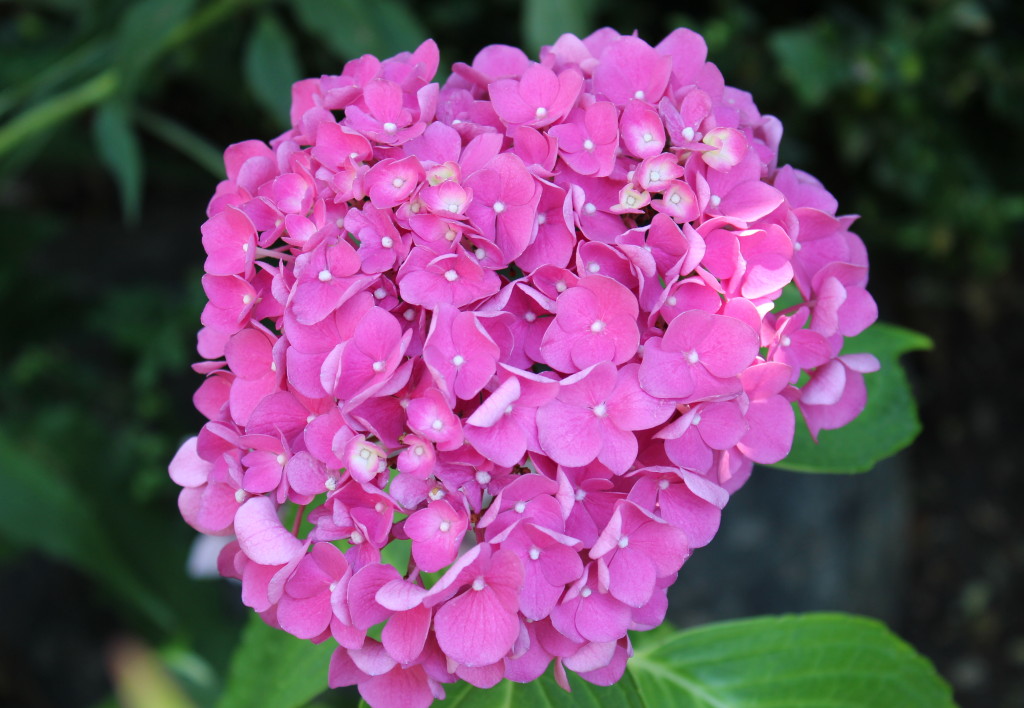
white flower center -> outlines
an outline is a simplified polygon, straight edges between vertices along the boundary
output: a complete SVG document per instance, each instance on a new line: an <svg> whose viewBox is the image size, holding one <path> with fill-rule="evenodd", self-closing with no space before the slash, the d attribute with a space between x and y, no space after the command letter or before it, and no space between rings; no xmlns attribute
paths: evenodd
<svg viewBox="0 0 1024 708"><path fill-rule="evenodd" d="M493 205L493 209L495 213L499 214L503 212L506 207L502 201L496 201Z"/></svg>
<svg viewBox="0 0 1024 708"><path fill-rule="evenodd" d="M250 294L245 294L242 299L243 305L247 305L251 303L253 298Z"/></svg>
<svg viewBox="0 0 1024 708"><path fill-rule="evenodd" d="M623 536L618 540L617 544L619 548L627 548L629 541L627 536Z"/></svg>
<svg viewBox="0 0 1024 708"><path fill-rule="evenodd" d="M692 141L695 135L693 127L688 126L682 130L682 137L687 141Z"/></svg>
<svg viewBox="0 0 1024 708"><path fill-rule="evenodd" d="M541 106L536 109L535 114L536 118L543 118L547 115L548 111L545 107Z"/></svg>
<svg viewBox="0 0 1024 708"><path fill-rule="evenodd" d="M381 240L381 246L385 248L393 248L394 242L392 238L388 236L384 236Z"/></svg>
<svg viewBox="0 0 1024 708"><path fill-rule="evenodd" d="M526 501L519 501L514 505L514 509L516 513L523 514L526 508Z"/></svg>
<svg viewBox="0 0 1024 708"><path fill-rule="evenodd" d="M373 361L372 368L374 372L379 373L383 371L385 367L385 362L381 360Z"/></svg>
<svg viewBox="0 0 1024 708"><path fill-rule="evenodd" d="M238 489L235 493L236 502L240 504L244 502L247 496L246 492L242 489Z"/></svg>
<svg viewBox="0 0 1024 708"><path fill-rule="evenodd" d="M472 584L472 589L475 591L480 591L486 587L486 583L484 578L481 576L476 577Z"/></svg>
<svg viewBox="0 0 1024 708"><path fill-rule="evenodd" d="M588 151L592 150L596 146L595 145L592 140L588 139L586 139L583 144L584 149Z"/></svg>
<svg viewBox="0 0 1024 708"><path fill-rule="evenodd" d="M391 181L394 188L400 188L405 184L405 180L399 177L397 177Z"/></svg>
<svg viewBox="0 0 1024 708"><path fill-rule="evenodd" d="M380 300L385 298L388 292L382 287L380 287L375 290L373 294L376 299Z"/></svg>
<svg viewBox="0 0 1024 708"><path fill-rule="evenodd" d="M584 599L589 597L592 593L592 590L589 588L584 588L581 592L580 594Z"/></svg>
<svg viewBox="0 0 1024 708"><path fill-rule="evenodd" d="M584 204L584 212L589 215L595 213L597 209L595 204L588 202Z"/></svg>
<svg viewBox="0 0 1024 708"><path fill-rule="evenodd" d="M334 491L337 487L337 480L333 477L327 477L325 481L325 488L329 491Z"/></svg>
<svg viewBox="0 0 1024 708"><path fill-rule="evenodd" d="M593 407L593 412L595 416L599 417L603 417L607 415L607 408L606 403L602 402Z"/></svg>
<svg viewBox="0 0 1024 708"><path fill-rule="evenodd" d="M564 281L560 280L555 283L555 288L559 293L563 292L567 289L567 285Z"/></svg>
<svg viewBox="0 0 1024 708"><path fill-rule="evenodd" d="M448 269L444 274L445 279L449 282L453 282L458 279L459 276L456 270L452 269Z"/></svg>
<svg viewBox="0 0 1024 708"><path fill-rule="evenodd" d="M242 245L241 250L244 252L248 252L250 246L248 242L247 242L243 244Z"/></svg>
<svg viewBox="0 0 1024 708"><path fill-rule="evenodd" d="M415 311L411 309L407 309L403 314L403 318L407 321L411 322L415 317Z"/></svg>
<svg viewBox="0 0 1024 708"><path fill-rule="evenodd" d="M443 421L437 417L431 424L431 428L436 431L440 431L444 426Z"/></svg>
<svg viewBox="0 0 1024 708"><path fill-rule="evenodd" d="M463 356L457 353L451 360L454 366L458 367L465 363L465 360Z"/></svg>
<svg viewBox="0 0 1024 708"><path fill-rule="evenodd" d="M644 100L645 96L645 92L642 90L637 90L634 94L634 98L638 100Z"/></svg>
<svg viewBox="0 0 1024 708"><path fill-rule="evenodd" d="M787 336L783 336L781 340L781 345L785 347L786 347L790 346L791 342L791 338Z"/></svg>
<svg viewBox="0 0 1024 708"><path fill-rule="evenodd" d="M440 522L438 527L439 531L445 533L449 531L451 527L451 523L446 520Z"/></svg>
<svg viewBox="0 0 1024 708"><path fill-rule="evenodd" d="M535 546L530 548L528 553L531 560L535 561L539 559L541 552L538 547Z"/></svg>
<svg viewBox="0 0 1024 708"><path fill-rule="evenodd" d="M488 484L491 480L491 475L487 472L482 470L475 473L475 479L479 485L484 485Z"/></svg>
<svg viewBox="0 0 1024 708"><path fill-rule="evenodd" d="M605 325L604 321L599 320L595 320L592 324L590 328L592 332L596 333L600 332L604 329Z"/></svg>
<svg viewBox="0 0 1024 708"><path fill-rule="evenodd" d="M669 482L667 479L663 479L659 481L658 485L660 490L666 490L669 486Z"/></svg>
<svg viewBox="0 0 1024 708"><path fill-rule="evenodd" d="M325 269L319 272L317 277L320 282L328 282L333 278L332 274L329 270Z"/></svg>
<svg viewBox="0 0 1024 708"><path fill-rule="evenodd" d="M596 262L590 262L587 267L587 270L591 273L598 273L601 268L600 264Z"/></svg>
<svg viewBox="0 0 1024 708"><path fill-rule="evenodd" d="M575 491L574 497L576 501L583 501L587 495L586 491L582 489L579 489Z"/></svg>
<svg viewBox="0 0 1024 708"><path fill-rule="evenodd" d="M719 206L721 202L721 197L717 195L711 195L709 200L711 205L715 207Z"/></svg>
<svg viewBox="0 0 1024 708"><path fill-rule="evenodd" d="M384 131L388 133L394 133L397 129L397 125L394 123L389 121L384 123L383 126Z"/></svg>
<svg viewBox="0 0 1024 708"><path fill-rule="evenodd" d="M353 545L358 545L364 542L365 539L362 534L358 530L354 530L351 535L350 540Z"/></svg>
<svg viewBox="0 0 1024 708"><path fill-rule="evenodd" d="M691 364L696 364L699 360L699 356L695 350L692 350L686 354L687 361Z"/></svg>
<svg viewBox="0 0 1024 708"><path fill-rule="evenodd" d="M529 311L524 314L524 319L529 323L536 321L537 315L531 311Z"/></svg>

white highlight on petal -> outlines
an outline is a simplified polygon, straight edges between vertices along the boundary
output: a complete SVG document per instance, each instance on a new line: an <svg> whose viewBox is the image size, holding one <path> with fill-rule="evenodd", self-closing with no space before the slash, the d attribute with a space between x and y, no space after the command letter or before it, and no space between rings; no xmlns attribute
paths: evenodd
<svg viewBox="0 0 1024 708"><path fill-rule="evenodd" d="M271 362L270 367L269 367L272 372L276 372L277 371L277 367L276 362Z"/></svg>
<svg viewBox="0 0 1024 708"><path fill-rule="evenodd" d="M595 320L591 325L590 330L595 333L601 332L605 328L605 323L600 320Z"/></svg>
<svg viewBox="0 0 1024 708"><path fill-rule="evenodd" d="M329 270L325 269L319 272L317 277L320 282L328 282L333 278L332 274Z"/></svg>
<svg viewBox="0 0 1024 708"><path fill-rule="evenodd" d="M500 201L496 201L493 205L494 212L499 214L503 212L506 207L504 203Z"/></svg>
<svg viewBox="0 0 1024 708"><path fill-rule="evenodd" d="M456 270L452 269L448 269L444 274L445 279L449 282L453 282L458 279L459 276Z"/></svg>

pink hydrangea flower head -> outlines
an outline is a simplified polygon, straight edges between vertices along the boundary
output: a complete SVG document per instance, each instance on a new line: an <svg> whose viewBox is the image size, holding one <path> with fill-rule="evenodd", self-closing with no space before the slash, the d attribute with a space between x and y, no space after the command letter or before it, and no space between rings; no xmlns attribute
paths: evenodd
<svg viewBox="0 0 1024 708"><path fill-rule="evenodd" d="M655 46L606 27L584 38L564 34L534 62L516 47L490 46L437 84L438 48L432 41L389 59L361 56L339 72L293 85L290 129L270 142L243 141L225 150L226 178L216 189L201 230L206 257L197 372L205 377L193 400L208 422L181 446L168 467L184 520L203 534L234 536L220 559L221 573L242 581L242 602L294 636L333 645L329 686L355 685L373 708L428 706L458 679L480 686L537 679L553 664L557 682L568 687L567 670L599 686L618 681L632 652L626 631L655 628L665 617L668 589L694 549L708 545L720 526L722 509L758 463L777 463L789 453L797 424L814 434L849 423L866 405L864 377L879 366L871 354L841 354L843 343L876 320L865 248L832 196L812 176L776 162L782 125L759 112L750 95L726 86L700 35L680 28Z"/></svg>

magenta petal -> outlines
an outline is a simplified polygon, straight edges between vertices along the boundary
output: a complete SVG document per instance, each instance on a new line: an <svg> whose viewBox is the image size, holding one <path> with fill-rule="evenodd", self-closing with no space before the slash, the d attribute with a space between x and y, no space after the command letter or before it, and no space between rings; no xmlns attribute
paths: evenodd
<svg viewBox="0 0 1024 708"><path fill-rule="evenodd" d="M510 652L519 632L520 621L516 615L505 610L490 587L484 587L479 591L471 589L443 605L436 613L434 621L436 636L441 649L457 663L472 667L495 663Z"/></svg>
<svg viewBox="0 0 1024 708"><path fill-rule="evenodd" d="M273 503L268 497L254 497L245 502L238 510L235 516L235 531L242 551L255 562L265 565L278 565L287 563L303 551L305 544L284 528Z"/></svg>
<svg viewBox="0 0 1024 708"><path fill-rule="evenodd" d="M432 616L431 610L421 605L406 611L397 613L389 619L382 632L381 639L385 649L393 659L402 664L412 663L422 651L425 644Z"/></svg>

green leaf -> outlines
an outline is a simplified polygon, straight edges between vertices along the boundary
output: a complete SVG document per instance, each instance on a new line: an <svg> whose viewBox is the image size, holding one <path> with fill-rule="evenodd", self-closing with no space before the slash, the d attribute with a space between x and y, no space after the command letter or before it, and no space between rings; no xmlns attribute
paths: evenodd
<svg viewBox="0 0 1024 708"><path fill-rule="evenodd" d="M526 0L523 10L521 31L529 53L536 54L541 46L553 43L560 35L568 32L581 36L587 35L593 28L594 9L592 0Z"/></svg>
<svg viewBox="0 0 1024 708"><path fill-rule="evenodd" d="M128 222L134 222L138 218L141 202L143 176L142 153L132 120L125 103L118 100L112 100L101 105L96 114L94 122L94 136L101 159L115 178L119 189L124 217Z"/></svg>
<svg viewBox="0 0 1024 708"><path fill-rule="evenodd" d="M240 643L233 656L225 690L217 704L217 708L297 708L304 705L326 689L330 658L336 644L332 639L317 645L266 625L258 616L253 615L244 629Z"/></svg>
<svg viewBox="0 0 1024 708"><path fill-rule="evenodd" d="M283 126L290 125L289 115L291 99L291 85L301 78L301 70L293 42L287 32L270 12L265 12L259 19L248 40L244 58L244 69L245 79L252 94L269 113Z"/></svg>
<svg viewBox="0 0 1024 708"><path fill-rule="evenodd" d="M596 686L581 679L572 672L568 672L572 693L568 694L556 683L550 668L542 677L530 683L520 684L505 680L491 689L479 689L464 682L445 686L446 699L434 704L448 708L492 708L496 706L524 706L549 707L561 704L570 705L574 708L604 708L612 706L616 708L642 708L645 704L639 699L637 687L631 675L627 673L618 683L608 687Z"/></svg>
<svg viewBox="0 0 1024 708"><path fill-rule="evenodd" d="M847 426L837 430L824 430L819 433L819 443L814 443L795 403L798 421L791 454L775 466L801 472L836 473L868 472L877 462L894 454L910 444L920 432L921 427L911 389L905 373L899 363L900 355L912 351L932 349L932 342L926 336L915 331L884 323L877 323L856 337L847 340L842 353L871 352L882 362L880 371L866 375L867 404L863 412Z"/></svg>
<svg viewBox="0 0 1024 708"><path fill-rule="evenodd" d="M645 706L672 706L676 708L774 708L798 706L809 708L944 708L955 706L950 689L930 663L876 620L840 614L817 614L757 618L706 625L695 629L652 637L636 636L636 653L627 666Z"/></svg>
<svg viewBox="0 0 1024 708"><path fill-rule="evenodd" d="M293 0L292 6L300 23L306 31L317 37L340 58L349 59L369 53L383 59L405 51L412 51L429 36L425 29L405 4L396 0L374 0L367 2L360 0Z"/></svg>

